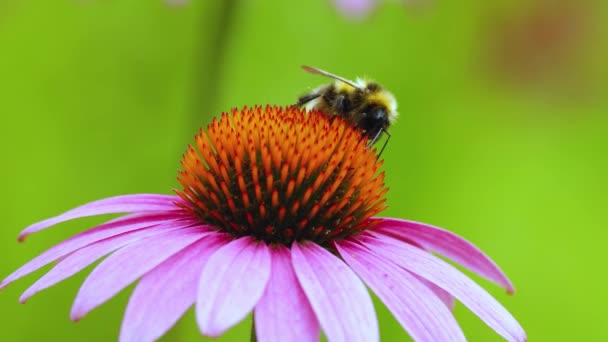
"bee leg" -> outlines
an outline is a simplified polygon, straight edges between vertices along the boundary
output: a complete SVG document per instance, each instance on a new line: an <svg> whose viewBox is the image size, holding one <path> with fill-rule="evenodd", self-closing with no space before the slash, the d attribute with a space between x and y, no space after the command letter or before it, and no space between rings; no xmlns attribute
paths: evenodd
<svg viewBox="0 0 608 342"><path fill-rule="evenodd" d="M385 133L387 136L387 138L382 147L377 157L379 159L388 142L391 136L391 135L385 128L381 128L369 142L367 146L369 147L367 148L371 148L372 145L377 142L381 135L381 134Z"/></svg>
<svg viewBox="0 0 608 342"><path fill-rule="evenodd" d="M381 149L379 154L378 155L378 159L381 156L390 139L391 135L386 129L381 130L387 134L387 138L384 143L382 148Z"/></svg>
<svg viewBox="0 0 608 342"><path fill-rule="evenodd" d="M385 130L381 128L376 133L369 141L367 146L368 148L370 147L378 141L382 133L386 131Z"/></svg>
<svg viewBox="0 0 608 342"><path fill-rule="evenodd" d="M321 94L317 93L311 93L313 94L308 94L300 97L297 102L296 105L296 106L300 107L313 100L321 96Z"/></svg>

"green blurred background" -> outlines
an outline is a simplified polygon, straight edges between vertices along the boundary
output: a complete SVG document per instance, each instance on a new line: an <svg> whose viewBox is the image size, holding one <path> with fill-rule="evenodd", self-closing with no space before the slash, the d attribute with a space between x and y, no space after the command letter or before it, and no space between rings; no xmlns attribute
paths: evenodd
<svg viewBox="0 0 608 342"><path fill-rule="evenodd" d="M300 64L314 65L349 78L371 76L393 91L399 101L401 117L391 131L393 136L384 154L390 206L385 215L418 220L448 228L477 244L505 270L517 288L516 296L509 296L493 285L476 277L523 325L532 341L608 341L605 248L608 236L605 217L607 200L608 52L606 2L566 0L498 1L384 1L366 18L352 18L337 12L329 0L299 1L262 0L194 1L177 7L158 0L50 1L0 0L0 83L2 212L0 278L51 245L101 220L97 218L66 223L31 237L24 245L16 242L17 233L27 225L91 200L127 193L172 193L181 154L199 127L230 107L258 104L290 104L305 91L327 81L299 70ZM43 271L12 284L0 294L0 341L115 341L131 287L75 325L68 319L69 307L88 270L32 298L27 305L18 305L17 298ZM460 304L454 311L470 341L500 341L499 337ZM408 336L382 305L377 304L382 340L404 340ZM164 339L184 341L201 339L191 311ZM218 341L247 340L250 319L223 335Z"/></svg>

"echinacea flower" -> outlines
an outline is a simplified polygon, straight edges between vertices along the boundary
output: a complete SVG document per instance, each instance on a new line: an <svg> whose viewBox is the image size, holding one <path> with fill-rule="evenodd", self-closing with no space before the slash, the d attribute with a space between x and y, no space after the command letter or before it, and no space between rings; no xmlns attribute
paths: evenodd
<svg viewBox="0 0 608 342"><path fill-rule="evenodd" d="M460 237L442 229L411 221L372 217L385 208L384 173L379 172L381 163L356 128L340 119L332 119L319 111L306 112L295 108L257 107L232 111L202 130L184 155L178 179L183 186L177 196L142 194L113 197L90 203L28 227L20 234L19 239L62 222L81 217L113 213L130 213L83 232L54 246L26 264L2 281L2 287L52 262L58 262L51 270L24 292L20 299L23 303L34 294L71 276L105 255L83 283L75 299L70 316L75 322L139 278L126 309L120 334L120 341L149 341L163 336L193 304L198 325L203 335L218 336L254 311L255 333L259 341L317 341L321 329L330 341L379 341L377 317L366 284L381 300L416 341L461 341L465 338L451 311L456 298L508 341L525 341L525 333L510 313L477 284L431 252L439 253L512 292L514 288L501 270L481 251Z"/></svg>

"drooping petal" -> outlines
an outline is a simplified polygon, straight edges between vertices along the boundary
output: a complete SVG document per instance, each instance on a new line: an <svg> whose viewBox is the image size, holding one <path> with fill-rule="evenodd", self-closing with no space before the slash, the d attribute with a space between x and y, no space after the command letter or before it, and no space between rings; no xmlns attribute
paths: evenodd
<svg viewBox="0 0 608 342"><path fill-rule="evenodd" d="M271 275L263 295L255 308L255 324L257 340L273 342L294 341L310 342L318 341L320 330L319 324L307 298L296 277L292 264L290 251L285 246L279 246L270 249L272 261Z"/></svg>
<svg viewBox="0 0 608 342"><path fill-rule="evenodd" d="M23 230L18 237L19 241L23 241L29 234L42 230L56 224L77 218L97 215L117 213L147 212L170 211L180 210L180 207L173 203L183 201L177 196L153 194L134 194L132 195L116 196L92 202L86 204L68 211L62 214L33 224Z"/></svg>
<svg viewBox="0 0 608 342"><path fill-rule="evenodd" d="M116 219L80 233L50 248L21 267L4 279L0 285L0 290L12 282L35 271L44 266L78 249L100 240L130 231L153 226L160 223L176 221L182 217L174 213L155 213L151 214L138 214L130 215Z"/></svg>
<svg viewBox="0 0 608 342"><path fill-rule="evenodd" d="M470 242L455 234L446 230L436 227L418 222L391 218L381 218L382 222L374 227L373 230L393 237L399 239L411 240L421 245L426 249L436 252L448 258L506 289L508 293L513 293L514 289L513 285L501 269L484 253Z"/></svg>
<svg viewBox="0 0 608 342"><path fill-rule="evenodd" d="M77 273L103 256L117 249L150 236L169 231L179 229L185 227L175 223L170 223L128 232L99 241L84 247L72 253L64 258L53 268L25 291L20 298L20 302L23 303L33 295L40 291L49 287Z"/></svg>
<svg viewBox="0 0 608 342"><path fill-rule="evenodd" d="M371 298L364 285L351 269L341 260L316 244L312 243L301 244L295 243L292 246L292 262L298 279L329 341L352 341L371 342L379 340L378 323Z"/></svg>
<svg viewBox="0 0 608 342"><path fill-rule="evenodd" d="M270 254L265 243L257 242L248 236L232 241L220 249L210 257L202 272L200 279L196 304L196 316L199 327L202 333L207 336L216 337L220 335L226 330L243 319L254 307L259 300L263 293L271 272L271 263Z"/></svg>
<svg viewBox="0 0 608 342"><path fill-rule="evenodd" d="M453 310L455 303L454 297L444 290L438 286L427 280L414 274L411 274L415 277L429 288L439 297L450 310ZM421 245L416 242L412 241L407 242L416 247L426 251L427 249Z"/></svg>
<svg viewBox="0 0 608 342"><path fill-rule="evenodd" d="M190 227L153 236L125 247L112 254L98 265L86 279L80 289L72 307L70 315L72 320L79 320L91 310L109 299L138 278L190 244L209 233L198 227Z"/></svg>
<svg viewBox="0 0 608 342"><path fill-rule="evenodd" d="M415 341L467 341L455 319L449 310L439 298L424 284L413 275L400 267L377 256L367 249L353 242L347 241L342 241L335 244L338 250L345 261L365 282L382 301L393 314L403 327Z"/></svg>
<svg viewBox="0 0 608 342"><path fill-rule="evenodd" d="M508 311L481 287L454 267L432 254L398 240L375 233L370 233L373 237L363 236L358 239L373 252L382 257L393 262L411 272L430 281L449 292L478 316L489 326L506 339L510 341L526 341L526 335L522 328Z"/></svg>
<svg viewBox="0 0 608 342"><path fill-rule="evenodd" d="M129 301L122 324L120 338L120 342L137 341L152 341L158 339L169 330L195 301L200 275L204 265L215 251L227 242L226 238L219 234L210 234L174 255L143 276L136 287Z"/></svg>

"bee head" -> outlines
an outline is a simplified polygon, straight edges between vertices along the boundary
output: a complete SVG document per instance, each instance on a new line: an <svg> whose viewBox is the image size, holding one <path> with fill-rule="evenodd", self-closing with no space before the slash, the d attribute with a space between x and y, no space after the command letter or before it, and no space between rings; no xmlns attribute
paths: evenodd
<svg viewBox="0 0 608 342"><path fill-rule="evenodd" d="M379 131L387 128L389 124L389 120L387 110L382 106L371 106L362 112L359 124L359 128L365 131L365 135L369 138L374 138Z"/></svg>

